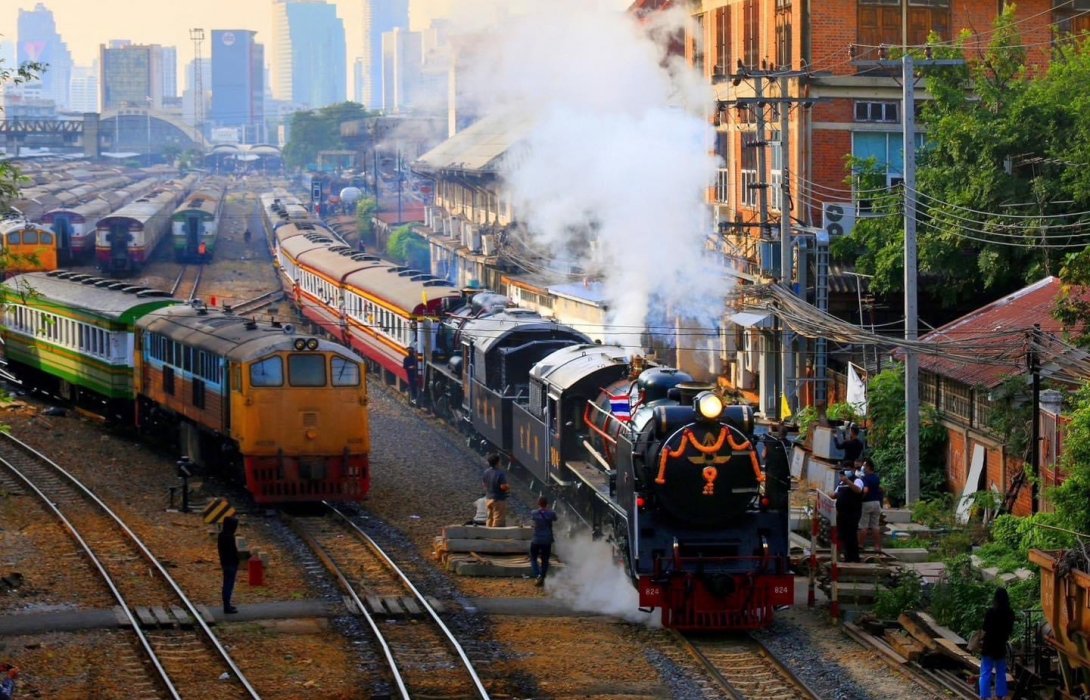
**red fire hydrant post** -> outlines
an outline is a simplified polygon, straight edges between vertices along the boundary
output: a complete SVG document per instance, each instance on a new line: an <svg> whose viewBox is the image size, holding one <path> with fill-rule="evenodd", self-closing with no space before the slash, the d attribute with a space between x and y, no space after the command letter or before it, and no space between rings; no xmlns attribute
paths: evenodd
<svg viewBox="0 0 1090 700"><path fill-rule="evenodd" d="M264 586L264 568L263 561L259 556L255 555L250 557L248 564L248 582L250 586Z"/></svg>

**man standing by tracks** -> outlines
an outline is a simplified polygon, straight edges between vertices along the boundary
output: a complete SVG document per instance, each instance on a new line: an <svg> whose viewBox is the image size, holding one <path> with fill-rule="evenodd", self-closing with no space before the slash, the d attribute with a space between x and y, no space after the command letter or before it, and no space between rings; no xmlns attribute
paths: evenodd
<svg viewBox="0 0 1090 700"><path fill-rule="evenodd" d="M487 457L488 466L483 475L483 484L487 498L488 520L487 527L506 527L507 502L509 487L507 476L500 465L500 455L493 453Z"/></svg>
<svg viewBox="0 0 1090 700"><path fill-rule="evenodd" d="M239 565L239 555L235 538L238 526L238 518L230 516L223 519L222 527L217 540L218 552L223 573L222 600L225 614L233 614L239 612L231 603L236 577Z"/></svg>
<svg viewBox="0 0 1090 700"><path fill-rule="evenodd" d="M553 524L557 519L556 512L548 508L548 499L543 496L538 499L538 509L531 514L533 533L530 548L531 571L537 587L543 586L548 571L552 545L554 540L553 531Z"/></svg>

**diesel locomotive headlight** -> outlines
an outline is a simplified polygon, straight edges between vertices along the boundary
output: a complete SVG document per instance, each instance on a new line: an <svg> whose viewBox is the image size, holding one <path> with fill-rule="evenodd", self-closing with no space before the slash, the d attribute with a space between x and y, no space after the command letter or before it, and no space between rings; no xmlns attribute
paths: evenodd
<svg viewBox="0 0 1090 700"><path fill-rule="evenodd" d="M298 338L293 341L293 346L295 350L300 351L304 350L306 347L306 339L302 338Z"/></svg>
<svg viewBox="0 0 1090 700"><path fill-rule="evenodd" d="M700 416L706 420L716 420L722 413L724 408L722 400L715 394L711 392L703 392L695 398L694 407Z"/></svg>
<svg viewBox="0 0 1090 700"><path fill-rule="evenodd" d="M314 338L311 338L306 341L306 348L312 351L317 350L319 343L318 339Z"/></svg>

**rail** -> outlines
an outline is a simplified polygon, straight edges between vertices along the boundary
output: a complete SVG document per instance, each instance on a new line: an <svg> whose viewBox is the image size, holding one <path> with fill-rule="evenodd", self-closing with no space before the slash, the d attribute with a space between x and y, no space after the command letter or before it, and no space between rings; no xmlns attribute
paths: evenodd
<svg viewBox="0 0 1090 700"><path fill-rule="evenodd" d="M821 697L811 689L800 679L759 640L751 636L724 636L693 638L673 629L673 635L683 649L692 656L729 697L739 700L773 697L793 697L802 700L817 700Z"/></svg>
<svg viewBox="0 0 1090 700"><path fill-rule="evenodd" d="M203 636L240 684L250 698L259 699L259 695L204 620L196 606L186 595L161 564L158 559L114 511L73 475L48 457L9 434L3 433L0 442L0 462L38 496L46 507L56 515L87 555L117 601L140 644L172 698L181 699L180 695L148 637L142 630L134 608L125 597L101 560L94 553L90 545L71 521L60 509L56 495L46 494L26 471L33 469L39 469L38 480L58 476L79 494L89 501L115 524L177 597ZM21 469L13 463L13 459L21 455L25 461Z"/></svg>
<svg viewBox="0 0 1090 700"><path fill-rule="evenodd" d="M284 291L276 290L251 299L243 301L234 305L232 309L235 314L240 315L253 312L265 307L284 298Z"/></svg>
<svg viewBox="0 0 1090 700"><path fill-rule="evenodd" d="M451 652L456 656L473 689L474 696L486 700L490 697L467 654L456 637L442 620L434 607L386 552L365 532L331 503L325 502L326 506L333 515L336 522L350 531L411 595L410 599L426 618L430 619L442 640ZM404 670L396 657L394 646L389 639L391 629L383 630L363 598L372 599L376 596L361 596L343 572L342 568L314 537L297 527L296 529L337 580L374 634L401 698L407 700L413 696ZM425 644L421 629L417 628L410 643L417 655ZM351 556L343 543L337 550L338 556ZM368 584L371 588L378 585L372 577Z"/></svg>
<svg viewBox="0 0 1090 700"><path fill-rule="evenodd" d="M170 291L172 296L178 297L179 289L184 289L183 283L190 285L188 290L185 294L184 301L191 302L196 298L200 283L202 278L204 265L184 265L181 269ZM191 268L195 268L196 272L190 283L188 280Z"/></svg>

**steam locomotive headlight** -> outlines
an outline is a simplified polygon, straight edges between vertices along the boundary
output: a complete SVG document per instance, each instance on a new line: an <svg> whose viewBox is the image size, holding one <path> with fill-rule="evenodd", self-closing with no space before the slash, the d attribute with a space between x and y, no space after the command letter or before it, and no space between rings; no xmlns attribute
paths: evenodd
<svg viewBox="0 0 1090 700"><path fill-rule="evenodd" d="M311 339L306 340L306 348L312 351L317 350L319 343L318 339L314 338L309 338Z"/></svg>
<svg viewBox="0 0 1090 700"><path fill-rule="evenodd" d="M306 340L302 338L298 338L293 341L293 347L298 351L303 351L306 347Z"/></svg>
<svg viewBox="0 0 1090 700"><path fill-rule="evenodd" d="M636 506L640 509L646 508L646 498L643 496L637 496L636 501Z"/></svg>
<svg viewBox="0 0 1090 700"><path fill-rule="evenodd" d="M695 398L695 407L699 415L706 420L717 420L723 411L724 406L721 398L712 392L703 392Z"/></svg>

